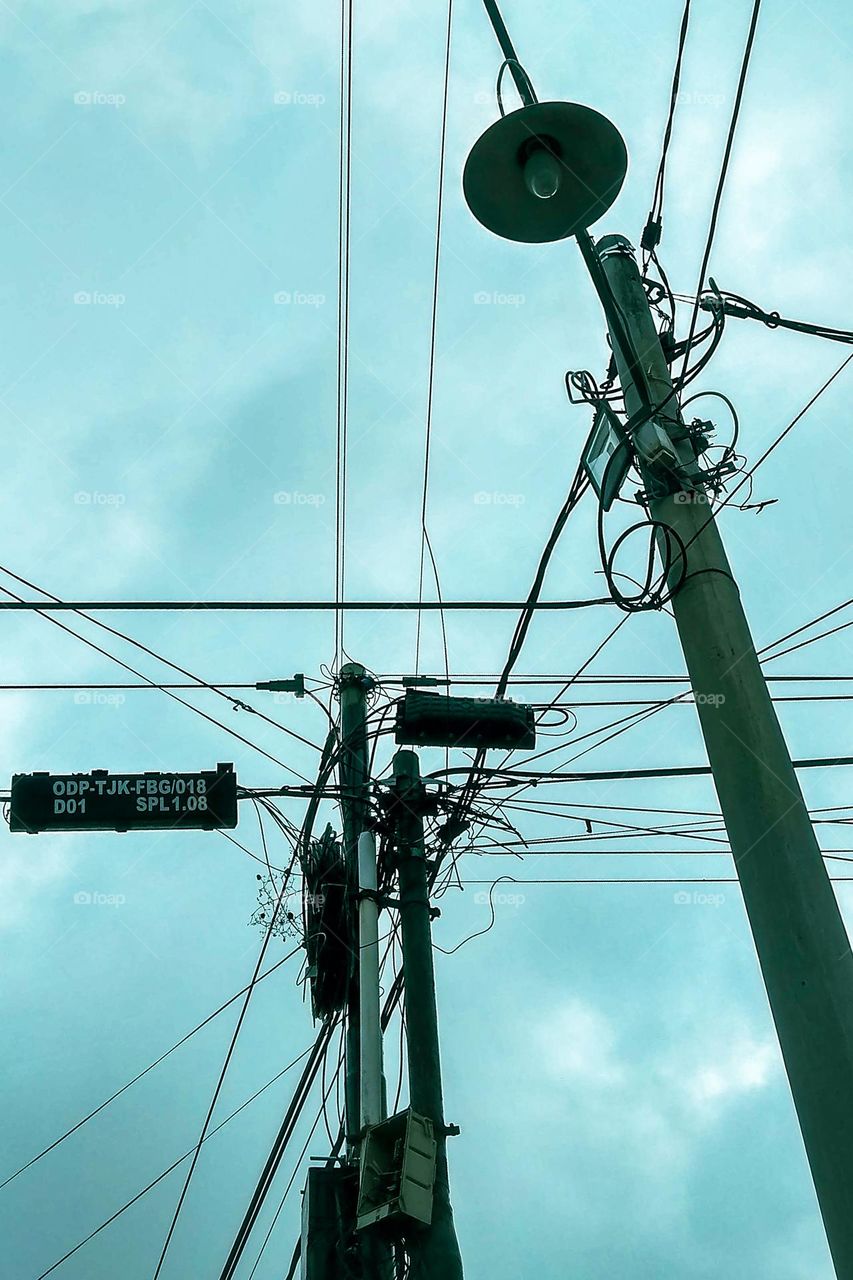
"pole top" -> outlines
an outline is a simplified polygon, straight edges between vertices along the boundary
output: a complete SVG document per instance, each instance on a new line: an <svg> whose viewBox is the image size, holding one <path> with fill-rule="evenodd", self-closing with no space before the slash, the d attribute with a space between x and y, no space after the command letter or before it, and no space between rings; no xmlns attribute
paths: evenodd
<svg viewBox="0 0 853 1280"><path fill-rule="evenodd" d="M416 779L420 777L419 759L417 753L411 750L402 749L397 751L393 759L393 773L396 778L405 778Z"/></svg>
<svg viewBox="0 0 853 1280"><path fill-rule="evenodd" d="M629 240L623 234L615 233L598 238L595 243L595 250L600 260L611 254L622 254L635 258L635 249Z"/></svg>

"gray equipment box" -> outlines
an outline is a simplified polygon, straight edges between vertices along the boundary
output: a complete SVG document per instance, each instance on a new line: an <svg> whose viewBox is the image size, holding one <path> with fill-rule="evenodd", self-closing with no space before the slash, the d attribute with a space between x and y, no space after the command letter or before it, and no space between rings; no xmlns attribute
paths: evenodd
<svg viewBox="0 0 853 1280"><path fill-rule="evenodd" d="M381 1222L401 1226L413 1221L427 1224L431 1223L436 1154L436 1144L432 1122L408 1109L369 1129L363 1144L356 1228L361 1229Z"/></svg>

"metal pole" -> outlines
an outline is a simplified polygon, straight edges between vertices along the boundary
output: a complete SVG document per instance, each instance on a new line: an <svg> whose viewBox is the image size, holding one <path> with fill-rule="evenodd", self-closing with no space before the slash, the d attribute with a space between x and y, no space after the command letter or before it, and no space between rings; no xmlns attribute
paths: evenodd
<svg viewBox="0 0 853 1280"><path fill-rule="evenodd" d="M423 832L422 804L423 790L416 753L404 749L396 753L393 763L395 790L399 805L397 826L400 893L400 907L410 1103L413 1110L433 1121L437 1145L432 1224L409 1238L412 1280L462 1280L463 1272L450 1199L443 1100L428 885Z"/></svg>
<svg viewBox="0 0 853 1280"><path fill-rule="evenodd" d="M853 957L845 927L756 654L738 592L706 494L690 491L651 499L652 517L675 531L687 551L671 569L672 604L716 788L725 822L838 1279L853 1279ZM678 436L682 418L631 245L621 236L607 236L597 243L596 252L633 348L629 353L611 336L629 415L641 410L644 400L656 405L667 399L657 418L668 434ZM648 384L638 388L630 372L635 358ZM677 445L696 458L688 437Z"/></svg>
<svg viewBox="0 0 853 1280"><path fill-rule="evenodd" d="M365 726L366 694L373 682L361 664L351 662L343 665L340 671L339 684L341 729L340 780L342 799L341 803L345 853L349 886L354 902L358 891L358 840L365 827L366 800L368 781L367 739ZM352 956L347 1015L345 1086L347 1149L351 1155L357 1154L360 1125L360 1050L358 972L358 941L356 937Z"/></svg>
<svg viewBox="0 0 853 1280"><path fill-rule="evenodd" d="M360 1120L362 1132L367 1126L376 1124L384 1118L382 1079L382 1037L380 1015L378 920L376 842L372 832L361 832L358 843L359 887L363 895L359 902L359 985L360 1007Z"/></svg>
<svg viewBox="0 0 853 1280"><path fill-rule="evenodd" d="M342 794L341 806L348 884L353 903L357 898L359 883L359 839L365 831L369 782L369 763L366 728L366 699L375 682L360 663L349 662L341 667L339 679L341 738L339 771ZM345 1050L345 1117L347 1152L352 1163L358 1160L361 1128L361 1019L359 977L360 938L356 931L351 959ZM391 1251L386 1242L368 1233L362 1233L359 1239L359 1252L364 1280L390 1280L392 1264Z"/></svg>
<svg viewBox="0 0 853 1280"><path fill-rule="evenodd" d="M514 47L495 0L484 0L484 6L493 28L508 66L524 105L530 105L536 101L531 85L518 60Z"/></svg>

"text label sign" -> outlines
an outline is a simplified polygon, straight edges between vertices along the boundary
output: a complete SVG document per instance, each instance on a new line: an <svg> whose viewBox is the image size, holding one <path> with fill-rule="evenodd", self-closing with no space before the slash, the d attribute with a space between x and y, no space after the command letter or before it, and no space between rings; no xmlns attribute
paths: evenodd
<svg viewBox="0 0 853 1280"><path fill-rule="evenodd" d="M219 764L217 769L192 773L165 773L125 774L96 770L89 774L56 775L37 773L12 776L9 829L14 832L97 830L120 831L183 828L211 829L237 827L237 788L236 775L231 764Z"/></svg>

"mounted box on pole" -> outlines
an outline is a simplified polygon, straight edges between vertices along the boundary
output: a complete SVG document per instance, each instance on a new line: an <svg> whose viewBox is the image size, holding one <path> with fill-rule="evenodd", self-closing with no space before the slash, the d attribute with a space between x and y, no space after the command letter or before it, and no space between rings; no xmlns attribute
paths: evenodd
<svg viewBox="0 0 853 1280"><path fill-rule="evenodd" d="M401 745L509 749L529 749L535 746L536 737L534 708L504 699L483 699L422 692L410 688L398 705L394 740Z"/></svg>

